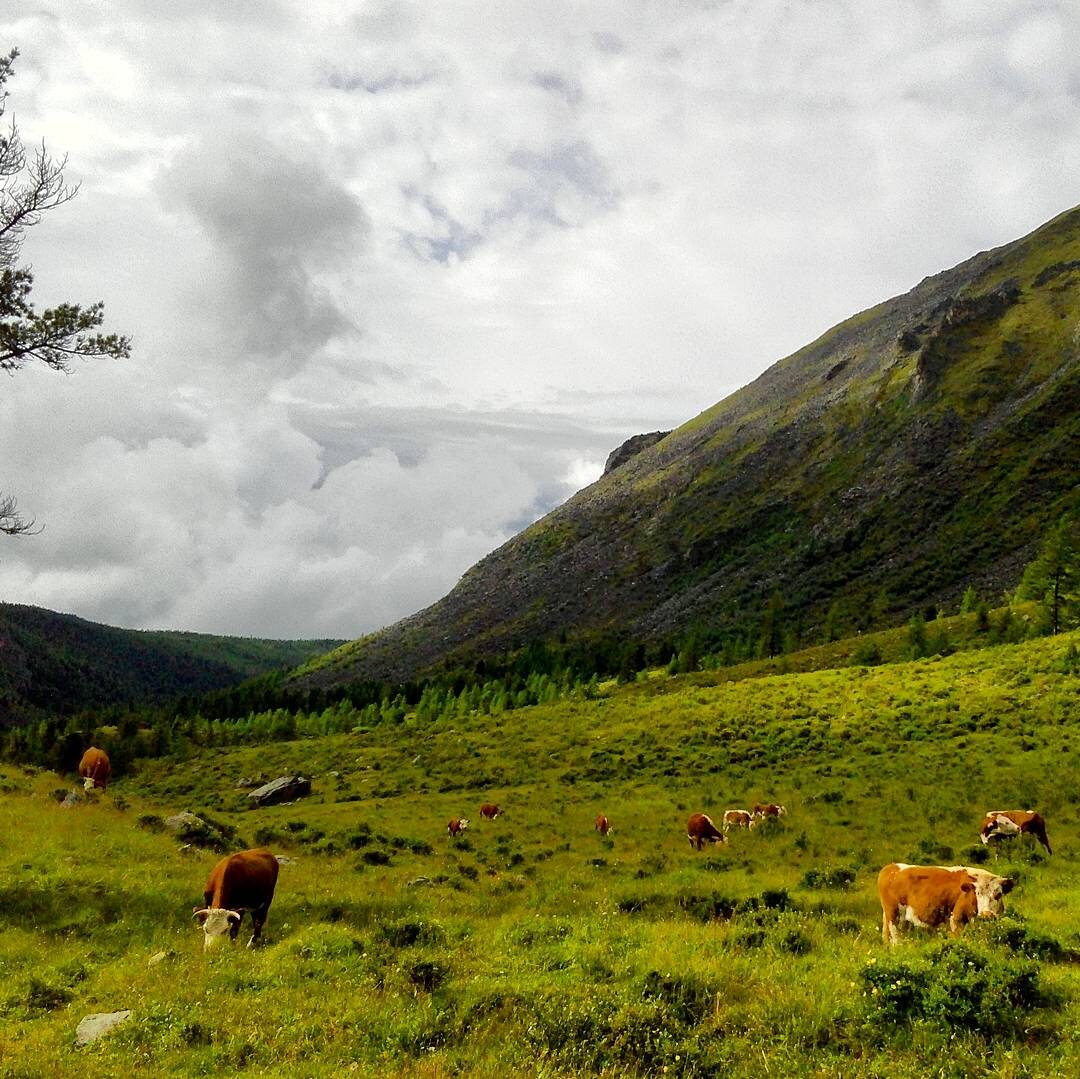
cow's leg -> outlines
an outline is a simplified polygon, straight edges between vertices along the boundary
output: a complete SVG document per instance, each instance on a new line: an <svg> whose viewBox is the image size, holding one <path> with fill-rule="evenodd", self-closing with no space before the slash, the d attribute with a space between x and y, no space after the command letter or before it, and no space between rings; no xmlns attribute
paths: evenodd
<svg viewBox="0 0 1080 1079"><path fill-rule="evenodd" d="M268 910L269 904L251 911L253 927L253 932L247 946L252 949L258 944L261 938L262 929L268 914Z"/></svg>
<svg viewBox="0 0 1080 1079"><path fill-rule="evenodd" d="M898 943L900 938L898 921L899 917L899 910L897 905L893 904L883 905L883 915L882 928L883 942L887 945L894 945Z"/></svg>
<svg viewBox="0 0 1080 1079"><path fill-rule="evenodd" d="M230 940L234 942L237 938L239 933L240 925L243 919L244 911L240 909L239 916L236 920L230 918Z"/></svg>
<svg viewBox="0 0 1080 1079"><path fill-rule="evenodd" d="M1036 833L1035 832L1037 838L1047 851L1048 855L1052 853L1046 832L1044 827L1040 827Z"/></svg>

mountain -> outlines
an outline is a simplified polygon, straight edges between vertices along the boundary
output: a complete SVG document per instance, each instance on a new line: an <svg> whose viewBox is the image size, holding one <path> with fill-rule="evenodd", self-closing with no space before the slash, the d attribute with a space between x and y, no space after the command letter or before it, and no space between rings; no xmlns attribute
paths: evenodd
<svg viewBox="0 0 1080 1079"><path fill-rule="evenodd" d="M341 643L333 640L303 641L260 640L180 632L123 630L35 607L0 603L0 726L41 713L70 714L93 707L163 701L186 694L193 695L230 686L267 671L294 666Z"/></svg>
<svg viewBox="0 0 1080 1079"><path fill-rule="evenodd" d="M1013 586L1049 524L1078 503L1080 464L1080 216L1079 207L1061 215L1021 240L981 253L846 321L768 369L761 377L671 433L645 437L612 460L605 476L473 566L443 600L387 629L344 646L299 673L301 684L329 685L369 678L405 679L441 667L499 655L529 643L614 635L638 642L676 641L694 628L716 641L731 637L748 642L761 631L767 603L794 639L819 639L826 619L842 630L956 601L969 584L988 599Z"/></svg>

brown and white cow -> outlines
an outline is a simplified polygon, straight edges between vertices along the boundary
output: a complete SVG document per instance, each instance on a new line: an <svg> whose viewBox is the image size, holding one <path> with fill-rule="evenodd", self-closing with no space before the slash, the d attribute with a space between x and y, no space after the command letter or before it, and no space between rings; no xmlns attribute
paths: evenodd
<svg viewBox="0 0 1080 1079"><path fill-rule="evenodd" d="M274 894L279 871L279 861L269 850L260 848L246 850L227 856L217 863L211 872L204 889L204 907L193 909L193 916L200 920L204 934L204 949L212 949L224 943L227 933L230 940L236 940L244 912L251 912L253 931L247 947L254 947L259 940Z"/></svg>
<svg viewBox="0 0 1080 1079"><path fill-rule="evenodd" d="M91 790L97 788L106 789L111 773L111 764L108 756L104 750L96 747L91 747L86 750L81 759L78 768L78 775L83 779L85 790Z"/></svg>
<svg viewBox="0 0 1080 1079"><path fill-rule="evenodd" d="M753 805L752 810L752 816L756 820L779 817L787 813L784 806L776 804L762 804L758 803Z"/></svg>
<svg viewBox="0 0 1080 1079"><path fill-rule="evenodd" d="M723 818L723 829L725 833L731 828L737 827L741 827L749 829L753 827L754 819L750 811L735 809L729 809L725 811Z"/></svg>
<svg viewBox="0 0 1080 1079"><path fill-rule="evenodd" d="M481 818L489 820L494 820L502 812L497 804L486 803L481 805L479 810Z"/></svg>
<svg viewBox="0 0 1080 1079"><path fill-rule="evenodd" d="M903 923L932 929L945 924L954 935L975 917L996 917L1004 911L1003 896L1012 890L1015 882L984 870L961 866L923 866L892 862L880 871L877 884L883 915L882 930L884 943L898 944Z"/></svg>
<svg viewBox="0 0 1080 1079"><path fill-rule="evenodd" d="M716 844L721 844L727 841L722 832L718 830L709 816L702 813L694 813L689 818L687 824L687 834L690 845L700 851L706 841Z"/></svg>
<svg viewBox="0 0 1080 1079"><path fill-rule="evenodd" d="M468 818L452 818L448 823L447 827L449 835L456 838L460 834L467 829L469 822Z"/></svg>
<svg viewBox="0 0 1080 1079"><path fill-rule="evenodd" d="M602 813L596 817L595 824L595 830L605 837L606 837L611 829L609 820L607 816Z"/></svg>
<svg viewBox="0 0 1080 1079"><path fill-rule="evenodd" d="M988 844L991 839L1010 838L1023 834L1031 834L1044 846L1048 854L1052 853L1046 832L1045 820L1038 812L1030 810L996 810L985 813L979 836L984 844Z"/></svg>

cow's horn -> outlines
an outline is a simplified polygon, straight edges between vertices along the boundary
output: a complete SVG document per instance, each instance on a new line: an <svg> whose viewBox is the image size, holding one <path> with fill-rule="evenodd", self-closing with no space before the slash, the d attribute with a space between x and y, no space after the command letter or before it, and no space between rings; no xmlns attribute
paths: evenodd
<svg viewBox="0 0 1080 1079"><path fill-rule="evenodd" d="M209 908L202 908L194 907L193 910L192 917L197 918L201 916L209 915Z"/></svg>
<svg viewBox="0 0 1080 1079"><path fill-rule="evenodd" d="M233 921L240 922L242 919L242 915L235 911L230 910L226 912L228 920Z"/></svg>

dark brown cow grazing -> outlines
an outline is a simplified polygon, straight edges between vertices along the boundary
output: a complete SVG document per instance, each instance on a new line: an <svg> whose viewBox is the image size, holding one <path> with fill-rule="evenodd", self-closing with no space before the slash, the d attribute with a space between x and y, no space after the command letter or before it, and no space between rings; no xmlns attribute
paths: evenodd
<svg viewBox="0 0 1080 1079"><path fill-rule="evenodd" d="M1052 853L1046 832L1045 821L1039 813L1029 810L1012 810L1002 811L998 810L986 812L980 832L980 838L985 845L992 839L1011 838L1021 834L1031 834L1044 846L1048 854Z"/></svg>
<svg viewBox="0 0 1080 1079"><path fill-rule="evenodd" d="M97 788L106 789L111 773L111 764L108 756L101 748L91 747L86 750L81 759L78 768L78 774L84 781L85 790L91 790Z"/></svg>
<svg viewBox="0 0 1080 1079"><path fill-rule="evenodd" d="M601 835L606 837L610 829L610 822L606 815L600 814L596 817L595 824L595 830L599 832Z"/></svg>
<svg viewBox="0 0 1080 1079"><path fill-rule="evenodd" d="M891 862L879 872L878 891L883 913L882 933L886 944L895 944L900 940L900 925L907 923L926 928L934 928L946 924L954 935L976 917L997 917L1004 909L1003 897L1013 888L1014 881L983 870L960 866L922 866Z"/></svg>
<svg viewBox="0 0 1080 1079"><path fill-rule="evenodd" d="M754 804L752 810L752 814L754 818L759 820L767 818L783 816L786 812L785 806L774 804Z"/></svg>
<svg viewBox="0 0 1080 1079"><path fill-rule="evenodd" d="M461 833L467 829L469 822L467 818L453 818L448 823L447 828L451 837L456 837Z"/></svg>
<svg viewBox="0 0 1080 1079"><path fill-rule="evenodd" d="M706 841L713 843L726 843L726 837L715 826L710 817L702 813L694 813L689 818L687 824L687 835L691 845L700 851Z"/></svg>
<svg viewBox="0 0 1080 1079"><path fill-rule="evenodd" d="M754 822L754 818L750 812L745 810L730 809L725 811L723 819L723 827L725 832L734 827L744 827L748 829L752 828Z"/></svg>
<svg viewBox="0 0 1080 1079"><path fill-rule="evenodd" d="M501 812L500 808L496 805L491 803L486 803L480 806L479 812L483 819L492 820L496 818Z"/></svg>
<svg viewBox="0 0 1080 1079"><path fill-rule="evenodd" d="M261 848L242 851L225 857L211 871L204 890L205 908L194 908L193 915L200 919L205 936L204 949L216 947L225 941L227 933L230 940L236 940L245 910L250 911L254 930L247 946L253 948L259 940L274 893L280 865L271 851Z"/></svg>

